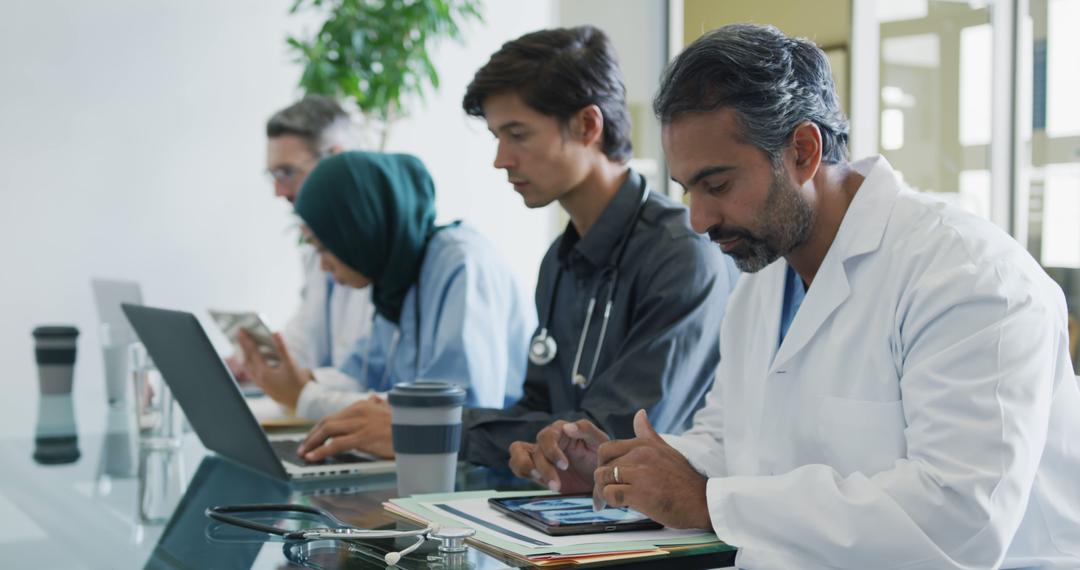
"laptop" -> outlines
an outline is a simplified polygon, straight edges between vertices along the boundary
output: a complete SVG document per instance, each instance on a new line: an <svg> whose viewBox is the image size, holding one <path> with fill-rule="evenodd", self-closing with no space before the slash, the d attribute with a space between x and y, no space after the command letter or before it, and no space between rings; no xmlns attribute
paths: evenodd
<svg viewBox="0 0 1080 570"><path fill-rule="evenodd" d="M205 447L228 459L278 479L300 481L394 472L396 463L356 453L348 453L335 456L320 464L309 463L298 457L296 451L304 434L280 434L269 438L259 425L230 372L218 355L197 318L191 313L127 304L123 304L123 311L180 405L192 427Z"/></svg>
<svg viewBox="0 0 1080 570"><path fill-rule="evenodd" d="M100 279L93 279L91 283L100 324L108 325L111 344L118 346L129 344L136 341L136 336L121 309L121 304L142 305L143 301L140 285L136 282L131 281Z"/></svg>

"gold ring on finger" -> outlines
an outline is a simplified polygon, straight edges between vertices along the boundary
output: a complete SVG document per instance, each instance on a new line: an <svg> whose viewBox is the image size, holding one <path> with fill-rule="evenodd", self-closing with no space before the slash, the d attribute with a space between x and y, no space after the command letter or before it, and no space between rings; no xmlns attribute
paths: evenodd
<svg viewBox="0 0 1080 570"><path fill-rule="evenodd" d="M617 484L621 484L620 478L619 475L619 467L615 466L613 471L614 477L614 482Z"/></svg>

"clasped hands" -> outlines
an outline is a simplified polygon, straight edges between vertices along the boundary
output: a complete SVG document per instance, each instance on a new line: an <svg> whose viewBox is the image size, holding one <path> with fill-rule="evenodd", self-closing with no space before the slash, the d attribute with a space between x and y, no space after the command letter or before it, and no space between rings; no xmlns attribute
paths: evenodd
<svg viewBox="0 0 1080 570"><path fill-rule="evenodd" d="M644 410L639 410L633 421L635 437L627 440L612 440L588 419L574 422L558 421L540 431L535 443L517 441L510 446L510 467L517 476L534 480L554 491L566 494L593 492L594 506L630 507L671 528L712 528L705 495L707 479L695 470L681 453L665 442L653 428Z"/></svg>

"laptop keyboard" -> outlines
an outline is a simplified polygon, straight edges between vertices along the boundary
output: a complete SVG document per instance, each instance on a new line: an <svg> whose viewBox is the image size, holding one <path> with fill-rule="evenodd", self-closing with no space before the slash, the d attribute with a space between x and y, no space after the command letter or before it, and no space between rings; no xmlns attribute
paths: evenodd
<svg viewBox="0 0 1080 570"><path fill-rule="evenodd" d="M328 465L369 462L375 459L350 452L333 455L321 461L315 462L307 461L297 455L297 450L302 440L276 440L270 442L271 446L280 459L296 466L305 466Z"/></svg>

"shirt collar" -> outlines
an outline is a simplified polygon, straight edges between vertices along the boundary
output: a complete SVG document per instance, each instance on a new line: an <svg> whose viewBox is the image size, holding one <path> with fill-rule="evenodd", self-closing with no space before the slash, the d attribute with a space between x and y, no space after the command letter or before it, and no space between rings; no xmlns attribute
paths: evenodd
<svg viewBox="0 0 1080 570"><path fill-rule="evenodd" d="M613 260L614 250L623 238L638 208L645 180L634 170L630 169L625 180L602 213L583 238L578 233L572 222L568 223L564 231L558 253L560 261L571 264L578 255L594 268L604 267ZM571 251L577 255L571 256Z"/></svg>
<svg viewBox="0 0 1080 570"><path fill-rule="evenodd" d="M865 178L847 209L830 250L836 249L839 256L843 260L875 250L880 246L897 196L901 189L897 174L883 156L879 155L852 163L853 169Z"/></svg>

